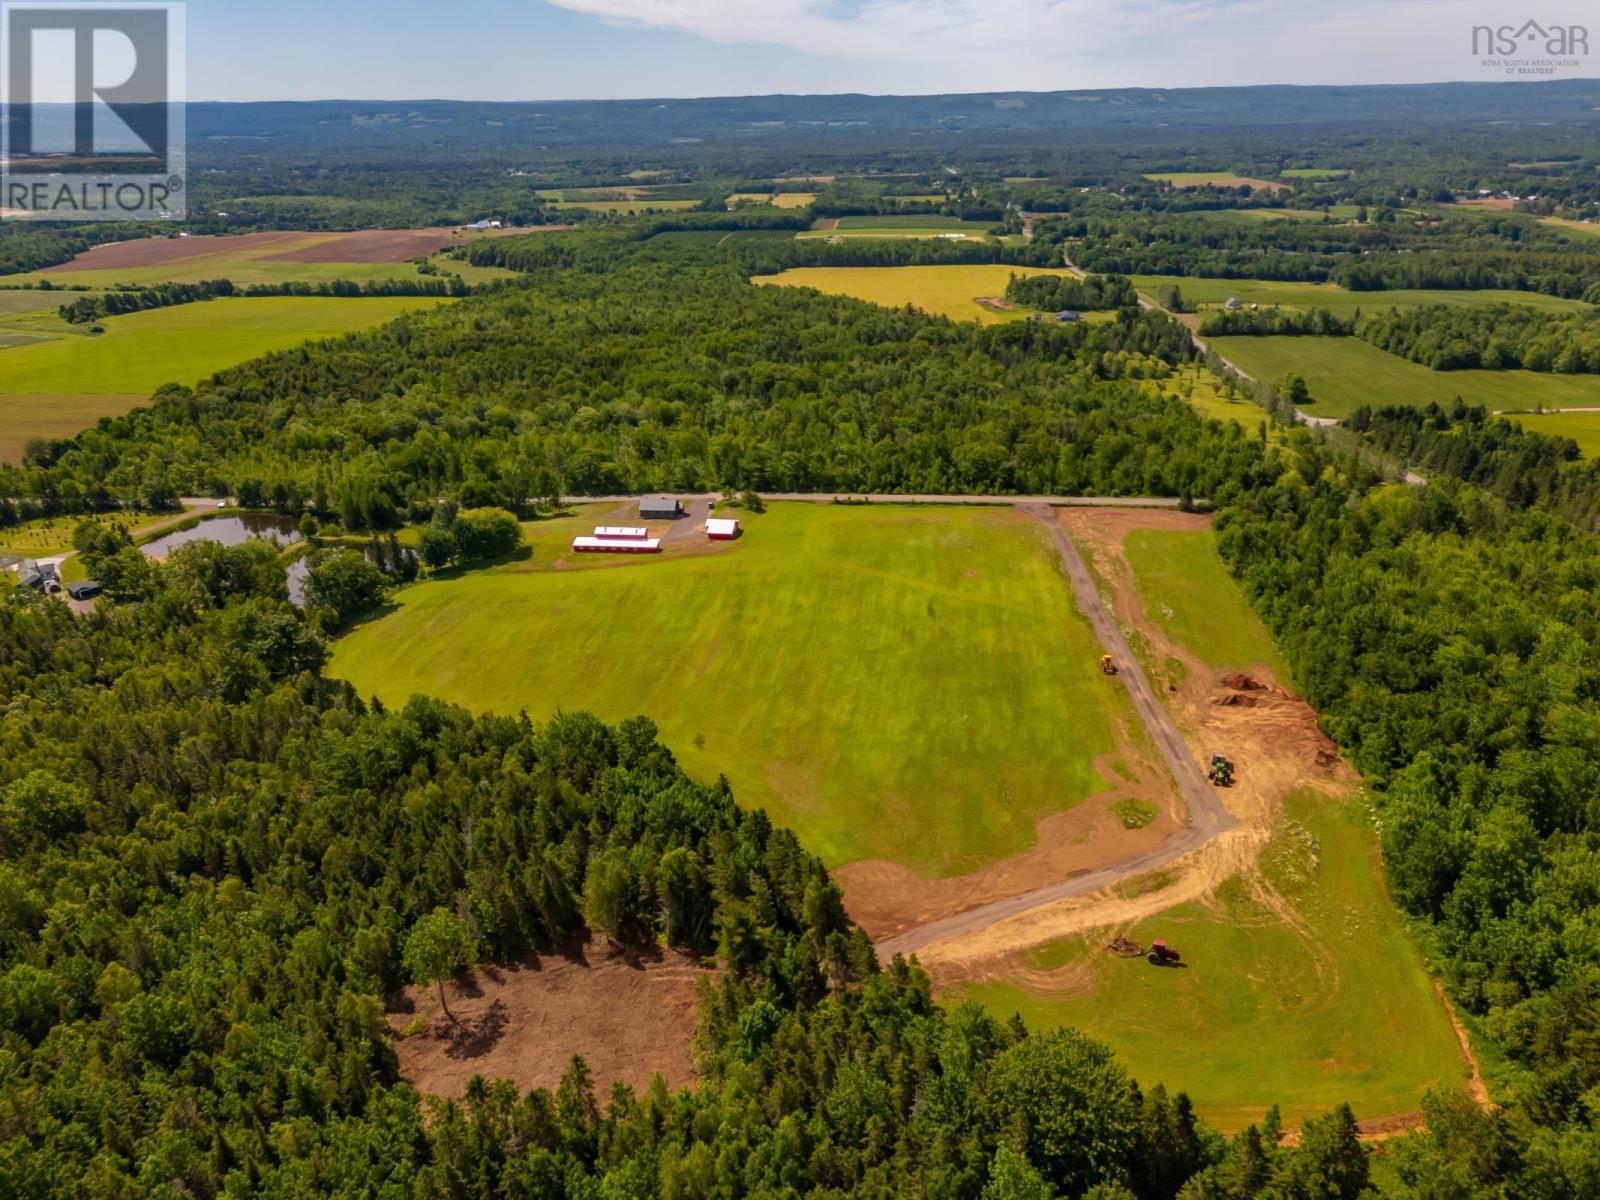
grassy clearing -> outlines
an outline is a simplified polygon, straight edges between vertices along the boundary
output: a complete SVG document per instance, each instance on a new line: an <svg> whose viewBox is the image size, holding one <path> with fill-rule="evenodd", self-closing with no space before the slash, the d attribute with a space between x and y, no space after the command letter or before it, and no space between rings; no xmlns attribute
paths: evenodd
<svg viewBox="0 0 1600 1200"><path fill-rule="evenodd" d="M1509 418L1521 424L1527 431L1553 436L1569 438L1576 442L1585 458L1600 458L1600 412L1550 412L1542 413L1519 412L1506 414Z"/></svg>
<svg viewBox="0 0 1600 1200"><path fill-rule="evenodd" d="M24 394L0 394L0 462L16 464L20 462L28 441L33 438L58 439L72 437L105 417L120 416L145 403L148 393ZM0 364L17 349L0 347Z"/></svg>
<svg viewBox="0 0 1600 1200"><path fill-rule="evenodd" d="M1212 419L1239 424L1246 434L1259 440L1263 424L1267 419L1264 410L1249 401L1232 394L1208 369L1198 363L1178 367L1168 379L1151 382L1151 386L1169 395L1176 395ZM1267 434L1269 445L1281 441L1281 434L1269 424Z"/></svg>
<svg viewBox="0 0 1600 1200"><path fill-rule="evenodd" d="M767 515L748 517L742 541L712 549L697 540L649 560L595 565L563 551L572 534L592 528L602 511L534 525L531 561L417 585L399 594L395 613L355 631L335 646L332 673L394 704L422 691L474 708L547 717L559 707L589 709L609 721L646 713L689 772L704 779L725 772L742 803L766 808L831 865L867 858L887 858L934 877L963 873L1033 845L1037 821L1106 786L1091 763L1117 748L1114 720L1133 720L1120 689L1109 688L1096 669L1098 644L1071 601L1043 529L1010 509L847 507L774 504Z"/></svg>
<svg viewBox="0 0 1600 1200"><path fill-rule="evenodd" d="M770 198L773 206L782 209L796 209L810 206L816 199L816 193L806 192L781 192Z"/></svg>
<svg viewBox="0 0 1600 1200"><path fill-rule="evenodd" d="M1322 221L1327 214L1319 209L1285 208L1266 209L1262 208L1245 208L1241 209L1223 209L1191 214L1198 220L1229 223L1251 223L1286 220L1307 220Z"/></svg>
<svg viewBox="0 0 1600 1200"><path fill-rule="evenodd" d="M1549 216L1538 218L1538 223L1591 236L1600 234L1600 225L1594 222Z"/></svg>
<svg viewBox="0 0 1600 1200"><path fill-rule="evenodd" d="M214 248L166 263L54 272L35 272L5 277L6 283L35 283L48 280L59 288L104 289L123 284L139 285L166 282L198 282L225 278L241 285L344 280L365 282L420 279L415 265L409 262L316 262L272 261L272 256L314 246L331 235L308 233L295 240L280 240L252 245L245 243ZM75 298L75 293L57 298L56 303ZM89 251L86 261L93 262L94 252Z"/></svg>
<svg viewBox="0 0 1600 1200"><path fill-rule="evenodd" d="M1217 554L1212 532L1142 529L1129 533L1124 548L1148 617L1176 644L1217 670L1264 664L1283 682L1289 679L1288 667L1235 580L1230 576Z"/></svg>
<svg viewBox="0 0 1600 1200"><path fill-rule="evenodd" d="M419 297L341 298L270 297L218 300L146 311L106 319L101 336L58 340L0 351L0 395L104 393L108 394L149 393L166 382L194 383L221 369L271 351L289 348L310 339L336 335L381 324L407 311L434 306L439 300Z"/></svg>
<svg viewBox="0 0 1600 1200"><path fill-rule="evenodd" d="M1600 406L1600 376L1488 370L1436 371L1388 353L1358 338L1288 337L1229 337L1211 339L1211 346L1240 369L1260 379L1276 381L1292 371L1306 378L1312 400L1304 411L1319 417L1345 418L1362 405L1452 405L1456 398L1497 411Z"/></svg>
<svg viewBox="0 0 1600 1200"><path fill-rule="evenodd" d="M1146 173L1144 178L1155 181L1169 183L1178 188L1194 188L1204 186L1223 188L1238 188L1247 186L1257 190L1276 190L1287 186L1273 181L1238 175L1232 172L1220 171Z"/></svg>
<svg viewBox="0 0 1600 1200"><path fill-rule="evenodd" d="M1132 277L1136 287L1151 296L1166 286L1177 285L1189 307L1201 307L1223 304L1230 296L1245 304L1277 305L1299 309L1322 308L1346 316L1356 311L1371 312L1433 304L1464 305L1522 304L1548 311L1580 311L1590 307L1578 301L1538 293L1509 290L1441 291L1406 289L1372 292L1353 292L1332 284L1243 279L1239 280L1142 275Z"/></svg>
<svg viewBox="0 0 1600 1200"><path fill-rule="evenodd" d="M1375 833L1362 804L1301 795L1290 800L1285 821L1264 854L1260 893L1239 878L1224 885L1211 903L1178 906L1125 932L1144 943L1162 936L1183 953L1186 968L1157 970L1141 959L1117 959L1101 949L1104 933L1047 945L1034 953L1030 967L1066 971L1084 983L1074 995L1037 995L1012 984L992 983L962 991L1003 1017L1019 1011L1032 1029L1069 1025L1109 1044L1140 1083L1189 1091L1205 1119L1227 1131L1263 1118L1266 1104L1276 1101L1294 1122L1348 1100L1360 1118L1414 1112L1429 1086L1461 1084L1465 1068L1444 1010L1383 884Z"/></svg>
<svg viewBox="0 0 1600 1200"><path fill-rule="evenodd" d="M896 267L798 268L753 280L756 284L812 287L824 292L851 296L887 307L913 306L932 314L989 324L1029 317L1033 310L1023 309L998 311L976 304L977 297L1003 297L1009 277L1041 274L1066 275L1065 269L1038 269L997 264ZM1087 314L1091 319L1099 314Z"/></svg>
<svg viewBox="0 0 1600 1200"><path fill-rule="evenodd" d="M1322 180L1340 179L1348 176L1350 172L1346 169L1316 168L1295 168L1281 170L1279 174L1280 178L1293 179Z"/></svg>

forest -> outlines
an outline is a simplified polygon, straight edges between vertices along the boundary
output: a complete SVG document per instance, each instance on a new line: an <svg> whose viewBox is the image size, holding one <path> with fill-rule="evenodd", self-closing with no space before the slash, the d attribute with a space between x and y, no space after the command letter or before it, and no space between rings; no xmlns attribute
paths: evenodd
<svg viewBox="0 0 1600 1200"><path fill-rule="evenodd" d="M0 522L46 508L87 509L118 502L164 507L179 495L230 494L288 513L341 513L351 529L383 529L428 519L441 497L467 508L494 505L520 514L549 496L662 490L949 491L1219 497L1267 469L1239 429L1214 425L1144 386L1193 354L1187 333L1158 314L1123 310L1114 322L1057 328L1027 322L980 328L796 289L752 288L730 268L646 265L601 272L538 273L529 282L407 318L379 331L261 359L198 386L163 390L148 409L106 421L75 439L36 447L26 465L0 468Z"/></svg>
<svg viewBox="0 0 1600 1200"><path fill-rule="evenodd" d="M1600 312L1560 313L1546 312L1521 305L1506 304L1489 307L1433 305L1369 314L1354 325L1356 335L1386 351L1437 370L1514 369L1572 374L1600 372Z"/></svg>
<svg viewBox="0 0 1600 1200"><path fill-rule="evenodd" d="M1101 310L1138 306L1138 296L1130 280L1117 276L1088 276L1081 280L1073 277L1048 275L1020 276L1013 275L1008 282L1005 294L1007 300L1026 307L1048 312L1067 310Z"/></svg>

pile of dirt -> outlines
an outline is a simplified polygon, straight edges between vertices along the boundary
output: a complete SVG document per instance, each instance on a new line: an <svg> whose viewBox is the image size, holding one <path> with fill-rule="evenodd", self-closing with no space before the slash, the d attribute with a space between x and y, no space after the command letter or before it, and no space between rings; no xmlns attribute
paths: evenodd
<svg viewBox="0 0 1600 1200"><path fill-rule="evenodd" d="M512 1079L520 1089L555 1088L574 1055L583 1055L596 1081L621 1079L642 1092L659 1071L673 1090L696 1082L691 1042L698 1022L698 981L712 975L687 954L619 948L592 941L566 953L470 970L445 987L453 1023L440 1009L436 989L412 987L392 998L386 1017L404 1078L424 1094L459 1098L473 1076Z"/></svg>
<svg viewBox="0 0 1600 1200"><path fill-rule="evenodd" d="M1129 958L1142 957L1145 952L1144 948L1139 942L1120 936L1107 943L1106 949L1118 957Z"/></svg>

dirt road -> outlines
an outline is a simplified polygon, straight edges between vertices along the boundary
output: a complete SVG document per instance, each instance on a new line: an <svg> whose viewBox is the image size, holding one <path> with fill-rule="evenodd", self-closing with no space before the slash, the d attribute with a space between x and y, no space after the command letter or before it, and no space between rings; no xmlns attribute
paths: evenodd
<svg viewBox="0 0 1600 1200"><path fill-rule="evenodd" d="M1093 576L1067 531L1055 520L1048 505L1023 505L1021 509L1043 522L1054 539L1080 610L1087 616L1103 648L1119 666L1119 678L1128 691L1139 716L1151 734L1188 807L1189 822L1159 846L1049 885L985 904L947 918L910 929L878 944L880 959L910 953L937 942L963 936L1033 908L1104 889L1123 880L1158 869L1194 851L1237 824L1203 774L1169 712L1155 692L1096 587Z"/></svg>

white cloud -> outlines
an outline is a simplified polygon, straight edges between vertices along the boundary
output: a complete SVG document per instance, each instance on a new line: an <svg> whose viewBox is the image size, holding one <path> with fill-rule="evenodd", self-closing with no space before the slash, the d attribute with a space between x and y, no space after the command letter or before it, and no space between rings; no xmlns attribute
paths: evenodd
<svg viewBox="0 0 1600 1200"><path fill-rule="evenodd" d="M1525 14L1501 0L1348 0L1329 7L1298 0L548 0L560 7L621 25L679 31L723 45L775 45L824 58L927 68L938 73L923 91L1252 83L1323 83L1492 78L1470 54L1470 29L1474 22L1500 23ZM863 72L863 90L870 90L871 73Z"/></svg>

